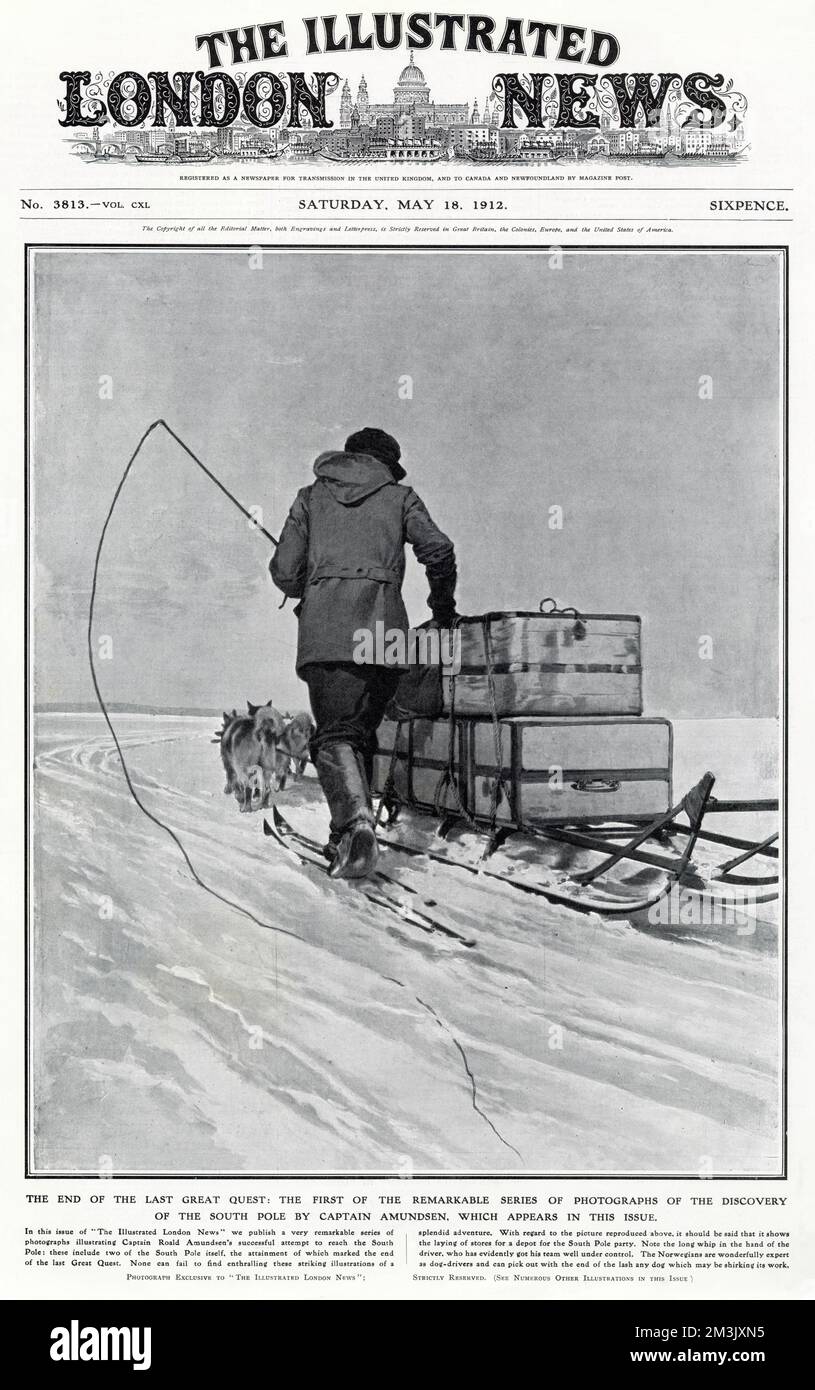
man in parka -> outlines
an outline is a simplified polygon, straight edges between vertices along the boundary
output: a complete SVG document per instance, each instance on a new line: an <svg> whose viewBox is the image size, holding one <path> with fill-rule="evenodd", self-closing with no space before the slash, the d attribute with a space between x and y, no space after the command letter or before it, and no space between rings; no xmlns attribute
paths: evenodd
<svg viewBox="0 0 815 1390"><path fill-rule="evenodd" d="M408 619L400 591L405 571L405 543L409 543L427 573L430 591L428 602L435 623L446 628L455 618L456 563L453 543L435 524L417 493L400 482L404 475L398 441L380 429L366 428L348 436L344 451L323 452L314 463L315 482L297 492L270 565L273 582L287 595L301 600L295 610L299 619L296 671L307 684L316 727L309 749L331 813L331 837L326 849L331 877L361 877L371 872L378 858L370 789L377 731L400 674L393 666L358 663L360 629L375 634L379 622L386 635L396 629L408 634Z"/></svg>

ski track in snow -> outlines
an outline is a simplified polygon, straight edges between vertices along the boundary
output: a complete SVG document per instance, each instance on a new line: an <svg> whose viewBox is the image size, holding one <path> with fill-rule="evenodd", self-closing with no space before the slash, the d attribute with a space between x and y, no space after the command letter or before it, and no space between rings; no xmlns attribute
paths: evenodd
<svg viewBox="0 0 815 1390"><path fill-rule="evenodd" d="M768 914L755 933L655 930L580 914L438 864L383 852L385 870L419 892L416 901L477 941L470 951L445 937L429 936L369 901L352 885L334 885L263 836L261 815L242 815L225 795L211 719L113 715L130 773L144 803L179 835L200 877L239 912L195 884L175 844L133 803L102 717L42 715L36 721L34 914L32 936L32 1099L35 1172L93 1173L103 1165L119 1172L512 1173L775 1173L779 1170L777 930ZM291 824L318 838L328 818L314 780L307 778L278 796Z"/></svg>

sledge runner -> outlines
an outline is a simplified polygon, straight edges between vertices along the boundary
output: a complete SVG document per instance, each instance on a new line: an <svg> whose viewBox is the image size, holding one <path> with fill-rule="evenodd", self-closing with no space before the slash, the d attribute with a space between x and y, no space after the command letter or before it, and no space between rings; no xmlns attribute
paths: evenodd
<svg viewBox="0 0 815 1390"><path fill-rule="evenodd" d="M299 620L296 668L308 687L316 728L310 743L311 756L331 813L331 836L325 849L331 877L366 877L375 867L378 855L370 790L377 729L397 685L399 668L360 661L359 632L402 630L406 637L410 626L400 591L405 571L405 544L410 544L427 573L430 591L428 602L435 623L446 628L455 620L456 563L453 542L436 526L415 490L400 481L405 477L398 441L380 429L366 428L348 436L344 450L322 453L314 463L315 482L297 492L270 565L272 579L285 595L299 599L295 612Z"/></svg>

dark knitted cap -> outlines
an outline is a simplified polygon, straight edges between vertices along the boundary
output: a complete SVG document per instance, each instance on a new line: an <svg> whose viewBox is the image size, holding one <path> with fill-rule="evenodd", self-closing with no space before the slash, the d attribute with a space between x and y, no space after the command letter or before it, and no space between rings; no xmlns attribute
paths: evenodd
<svg viewBox="0 0 815 1390"><path fill-rule="evenodd" d="M388 466L397 482L406 475L399 462L401 455L400 446L395 438L378 428L367 427L350 435L345 442L345 452L369 454L377 458Z"/></svg>

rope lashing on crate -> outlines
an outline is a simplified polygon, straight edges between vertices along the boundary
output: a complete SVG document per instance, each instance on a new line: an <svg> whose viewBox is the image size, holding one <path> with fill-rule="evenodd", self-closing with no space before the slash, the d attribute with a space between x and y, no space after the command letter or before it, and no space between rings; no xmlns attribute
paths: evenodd
<svg viewBox="0 0 815 1390"><path fill-rule="evenodd" d="M503 743L500 719L498 714L492 646L489 618L485 616L483 620L483 633L494 744L494 751L496 763L496 774L491 791L490 802L490 835L495 836L498 810L502 795L510 812L512 807L512 801L507 789L504 774Z"/></svg>
<svg viewBox="0 0 815 1390"><path fill-rule="evenodd" d="M402 718L397 718L393 747L391 751L388 769L379 802L374 822L374 831L378 828L382 821L383 816L387 811L390 821L395 805L399 804L400 799L396 791L395 782L395 771L399 748L399 742L403 725L408 721Z"/></svg>
<svg viewBox="0 0 815 1390"><path fill-rule="evenodd" d="M456 721L455 712L456 673L452 670L450 676L449 702L447 764L438 781L434 797L434 811L440 818L449 814L450 808L442 804L445 790L449 787L452 793L458 813L476 832L481 830L462 798L459 786L459 775L455 766ZM453 631L459 627L462 618L455 618L453 626Z"/></svg>
<svg viewBox="0 0 815 1390"><path fill-rule="evenodd" d="M496 768L490 795L490 806L488 819L491 842L496 835L498 810L503 796L508 808L512 808L512 800L507 788L504 770L502 730L498 711L489 616L482 618L482 628ZM456 721L455 716L456 673L450 672L447 764L438 781L434 799L434 810L439 817L449 814L449 807L442 804L443 793L449 787L454 799L457 811L472 828L480 833L483 828L463 799L460 790L460 779L455 766ZM458 628L462 618L456 618L453 629Z"/></svg>

